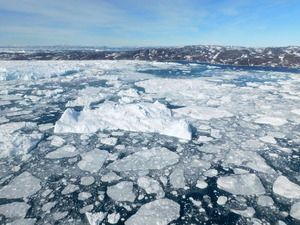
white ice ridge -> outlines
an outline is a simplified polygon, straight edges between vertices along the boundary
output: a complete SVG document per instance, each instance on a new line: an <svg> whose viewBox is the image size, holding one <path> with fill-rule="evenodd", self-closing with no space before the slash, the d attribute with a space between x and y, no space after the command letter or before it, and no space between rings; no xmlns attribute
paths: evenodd
<svg viewBox="0 0 300 225"><path fill-rule="evenodd" d="M59 133L92 133L98 130L115 130L120 129L129 131L148 132L156 132L165 135L190 140L192 134L190 126L185 120L177 119L172 116L172 111L162 104L158 102L152 103L145 103L145 102L134 104L117 104L110 102L102 103L97 109L92 109L85 107L80 113L72 109L67 109L63 114L59 121L56 122L54 132Z"/></svg>

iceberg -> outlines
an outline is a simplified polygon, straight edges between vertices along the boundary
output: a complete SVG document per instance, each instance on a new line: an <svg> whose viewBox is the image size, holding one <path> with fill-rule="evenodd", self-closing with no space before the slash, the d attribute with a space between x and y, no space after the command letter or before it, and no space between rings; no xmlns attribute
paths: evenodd
<svg viewBox="0 0 300 225"><path fill-rule="evenodd" d="M68 108L61 117L55 124L54 133L93 133L99 130L117 130L119 129L128 131L147 132L156 132L164 135L171 136L183 139L191 140L192 132L189 124L184 120L174 118L171 110L164 105L158 102L152 103L147 103L143 102L135 104L117 104L110 102L102 103L97 109L91 109L86 107L80 112L75 111L74 109Z"/></svg>

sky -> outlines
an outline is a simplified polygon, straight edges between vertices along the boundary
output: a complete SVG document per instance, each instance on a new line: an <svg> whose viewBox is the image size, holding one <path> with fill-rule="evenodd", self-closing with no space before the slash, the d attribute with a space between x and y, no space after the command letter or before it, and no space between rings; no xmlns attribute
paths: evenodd
<svg viewBox="0 0 300 225"><path fill-rule="evenodd" d="M130 46L134 47L149 46L173 46L196 45L220 45L262 47L300 45L300 0L0 0L0 46L11 45L80 45L117 47Z"/></svg>

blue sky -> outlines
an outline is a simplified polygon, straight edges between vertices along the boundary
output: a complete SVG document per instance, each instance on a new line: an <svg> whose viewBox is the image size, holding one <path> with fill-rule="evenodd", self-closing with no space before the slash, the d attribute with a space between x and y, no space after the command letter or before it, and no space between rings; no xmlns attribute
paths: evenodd
<svg viewBox="0 0 300 225"><path fill-rule="evenodd" d="M0 0L0 45L57 45L61 44L76 45L104 45L113 47L128 46L176 46L202 44L217 45L254 46L277 46L300 45L300 0L294 0Z"/></svg>

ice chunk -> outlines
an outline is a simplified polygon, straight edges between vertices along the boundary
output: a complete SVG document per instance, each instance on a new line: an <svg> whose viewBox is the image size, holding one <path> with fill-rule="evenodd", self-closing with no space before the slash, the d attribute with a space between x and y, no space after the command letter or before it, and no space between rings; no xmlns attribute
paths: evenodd
<svg viewBox="0 0 300 225"><path fill-rule="evenodd" d="M45 156L46 158L55 159L64 158L68 158L73 157L79 154L79 153L73 145L66 145L62 147L61 147L56 150L49 153Z"/></svg>
<svg viewBox="0 0 300 225"><path fill-rule="evenodd" d="M169 165L173 165L177 163L179 160L179 156L175 153L165 148L154 148L156 149L144 150L140 151L121 159L109 164L107 168L116 171L121 171L142 170L157 169L161 169Z"/></svg>
<svg viewBox="0 0 300 225"><path fill-rule="evenodd" d="M266 207L272 206L274 203L273 199L271 197L267 196L262 195L264 196L259 196L257 202L259 205Z"/></svg>
<svg viewBox="0 0 300 225"><path fill-rule="evenodd" d="M16 199L21 198L29 197L37 192L41 189L40 180L35 177L29 173L28 172L24 172L12 180L9 184L3 187L0 191L0 198Z"/></svg>
<svg viewBox="0 0 300 225"><path fill-rule="evenodd" d="M185 182L184 171L181 169L176 169L171 173L170 178L170 182L173 187L177 189L180 188L184 188L185 186Z"/></svg>
<svg viewBox="0 0 300 225"><path fill-rule="evenodd" d="M250 217L248 218L254 217L252 216L256 213L255 212L254 208L250 207L248 207L244 210L237 210L231 209L231 211L244 217Z"/></svg>
<svg viewBox="0 0 300 225"><path fill-rule="evenodd" d="M133 187L133 183L132 182L124 181L112 186L108 187L107 191L107 195L111 198L116 201L127 201L132 202L134 201L136 197L134 193L132 191Z"/></svg>
<svg viewBox="0 0 300 225"><path fill-rule="evenodd" d="M68 184L62 191L61 193L64 195L66 195L74 192L80 189L79 188L77 185L72 184Z"/></svg>
<svg viewBox="0 0 300 225"><path fill-rule="evenodd" d="M275 139L273 137L269 136L264 136L266 137L261 137L260 140L262 140L264 142L272 144L276 144L277 143Z"/></svg>
<svg viewBox="0 0 300 225"><path fill-rule="evenodd" d="M204 181L203 180L199 180L198 182L197 180L196 187L200 189L204 189L207 188L208 184Z"/></svg>
<svg viewBox="0 0 300 225"><path fill-rule="evenodd" d="M86 212L85 214L90 225L99 225L105 217L106 215L107 214L102 212L92 213Z"/></svg>
<svg viewBox="0 0 300 225"><path fill-rule="evenodd" d="M290 111L295 114L300 115L300 109L296 109L294 110Z"/></svg>
<svg viewBox="0 0 300 225"><path fill-rule="evenodd" d="M53 136L55 137L52 137L51 145L53 146L60 147L65 143L65 140L62 138L58 136Z"/></svg>
<svg viewBox="0 0 300 225"><path fill-rule="evenodd" d="M186 107L173 110L178 114L183 115L184 115L195 118L195 119L204 120L210 120L214 118L232 117L234 115L229 112L223 109L217 108L208 107L192 106L186 106Z"/></svg>
<svg viewBox="0 0 300 225"><path fill-rule="evenodd" d="M84 214L92 210L93 210L94 207L93 204L89 204L91 205L88 205L80 209L79 212L82 214Z"/></svg>
<svg viewBox="0 0 300 225"><path fill-rule="evenodd" d="M101 143L107 145L111 146L115 146L117 144L118 138L115 138L111 137L109 138L101 138Z"/></svg>
<svg viewBox="0 0 300 225"><path fill-rule="evenodd" d="M296 218L294 219L300 220L300 202L296 202L298 203L293 204L291 208L290 213L291 217Z"/></svg>
<svg viewBox="0 0 300 225"><path fill-rule="evenodd" d="M88 186L94 183L95 182L95 178L93 176L90 176L86 177L82 177L80 181L80 184L86 186Z"/></svg>
<svg viewBox="0 0 300 225"><path fill-rule="evenodd" d="M83 201L91 197L93 196L88 192L81 192L80 194L79 192L78 199L79 200Z"/></svg>
<svg viewBox="0 0 300 225"><path fill-rule="evenodd" d="M158 181L150 177L145 176L145 177L138 178L137 182L138 186L139 186L145 190L147 192L145 193L151 194L153 193L157 195L156 197L159 198L163 198L165 195L165 193L160 185Z"/></svg>
<svg viewBox="0 0 300 225"><path fill-rule="evenodd" d="M13 219L24 218L26 215L28 210L31 206L23 202L15 202L8 204L0 205L0 214L1 214L8 218L15 218Z"/></svg>
<svg viewBox="0 0 300 225"><path fill-rule="evenodd" d="M287 123L286 119L282 118L274 117L262 117L260 118L255 120L255 123L264 124L266 124L276 126L281 126Z"/></svg>
<svg viewBox="0 0 300 225"><path fill-rule="evenodd" d="M164 105L158 102L152 103L143 103L119 105L111 102L100 104L99 108L92 110L85 107L80 113L72 109L67 109L63 114L59 121L56 122L54 131L57 133L93 133L99 130L116 130L120 129L129 131L152 132L156 132L162 134L190 140L191 138L191 130L189 124L184 120L180 120L173 117L171 110Z"/></svg>
<svg viewBox="0 0 300 225"><path fill-rule="evenodd" d="M104 182L109 182L116 181L121 179L121 177L117 175L117 174L113 172L110 172L106 174L101 177L101 181Z"/></svg>
<svg viewBox="0 0 300 225"><path fill-rule="evenodd" d="M219 205L225 205L228 199L226 196L219 196L217 202Z"/></svg>
<svg viewBox="0 0 300 225"><path fill-rule="evenodd" d="M42 206L42 210L46 212L48 212L58 203L56 202L49 202L47 203Z"/></svg>
<svg viewBox="0 0 300 225"><path fill-rule="evenodd" d="M179 218L180 214L180 205L177 203L169 199L159 199L141 206L141 207L137 212L137 213L130 217L125 223L125 225L155 225L159 224L162 225L166 225L170 223L170 222Z"/></svg>
<svg viewBox="0 0 300 225"><path fill-rule="evenodd" d="M234 175L222 177L218 178L217 183L219 188L233 194L248 195L260 195L265 193L265 190L259 178L254 174L242 174L240 175Z"/></svg>
<svg viewBox="0 0 300 225"><path fill-rule="evenodd" d="M36 223L36 219L18 219L20 220L16 220L6 225L34 225Z"/></svg>
<svg viewBox="0 0 300 225"><path fill-rule="evenodd" d="M13 123L0 124L0 143L1 145L0 158L3 157L25 154L34 149L44 136L44 135L36 131L32 131L31 133L25 132L22 131L28 129L32 130L32 129L36 128L36 124L32 123L22 122L11 122Z"/></svg>
<svg viewBox="0 0 300 225"><path fill-rule="evenodd" d="M95 173L99 171L100 170L109 154L108 152L104 150L95 149L89 152L81 154L82 160L77 163L78 167L82 170L87 171L91 173Z"/></svg>
<svg viewBox="0 0 300 225"><path fill-rule="evenodd" d="M108 222L108 223L113 224L119 223L118 222L120 218L120 214L115 212L113 213L112 213L107 216Z"/></svg>
<svg viewBox="0 0 300 225"><path fill-rule="evenodd" d="M279 176L276 180L273 185L273 191L274 193L284 197L293 199L294 198L300 198L300 186L290 181L287 177L283 176Z"/></svg>

